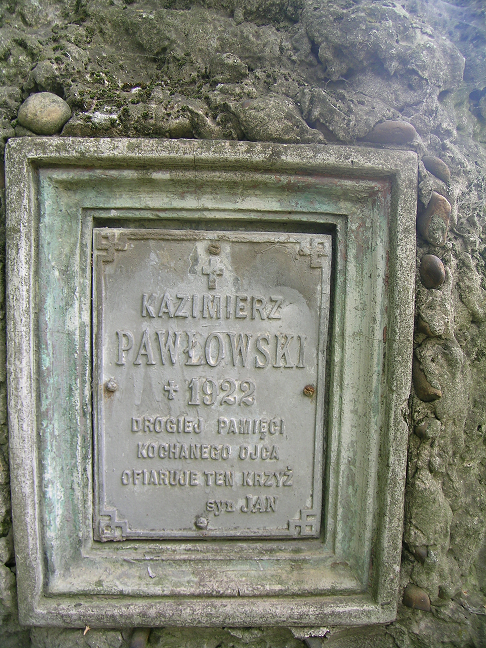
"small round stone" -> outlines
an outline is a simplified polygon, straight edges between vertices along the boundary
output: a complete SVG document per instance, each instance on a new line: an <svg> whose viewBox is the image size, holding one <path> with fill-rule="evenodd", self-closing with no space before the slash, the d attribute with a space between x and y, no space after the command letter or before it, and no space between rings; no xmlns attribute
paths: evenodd
<svg viewBox="0 0 486 648"><path fill-rule="evenodd" d="M18 113L18 120L21 125L39 135L52 135L59 132L71 116L71 110L68 104L57 95L47 92L31 94L21 106Z"/></svg>
<svg viewBox="0 0 486 648"><path fill-rule="evenodd" d="M433 191L429 202L426 209L417 217L417 227L419 232L429 243L439 246L443 246L446 240L451 212L451 206L448 200L443 196Z"/></svg>
<svg viewBox="0 0 486 648"><path fill-rule="evenodd" d="M421 439L427 439L428 437L428 432L429 422L426 418L426 420L421 422L414 427L414 433Z"/></svg>
<svg viewBox="0 0 486 648"><path fill-rule="evenodd" d="M433 174L433 175L447 184L450 182L450 171L447 165L440 159L434 156L425 156L421 159L427 171Z"/></svg>
<svg viewBox="0 0 486 648"><path fill-rule="evenodd" d="M445 268L441 260L436 256L431 254L427 254L422 257L419 271L422 283L427 289L437 289L444 283L446 276Z"/></svg>
<svg viewBox="0 0 486 648"><path fill-rule="evenodd" d="M426 611L430 611L431 609L430 599L428 595L424 590L413 584L409 584L405 589L403 597L403 604L408 607L415 609Z"/></svg>
<svg viewBox="0 0 486 648"><path fill-rule="evenodd" d="M369 142L383 144L395 144L399 145L408 143L414 140L417 134L415 129L411 123L401 121L390 120L377 124L373 129L364 139Z"/></svg>
<svg viewBox="0 0 486 648"><path fill-rule="evenodd" d="M429 383L420 363L416 358L413 359L412 372L413 384L415 392L418 398L424 402L432 402L442 397L442 391L434 387Z"/></svg>

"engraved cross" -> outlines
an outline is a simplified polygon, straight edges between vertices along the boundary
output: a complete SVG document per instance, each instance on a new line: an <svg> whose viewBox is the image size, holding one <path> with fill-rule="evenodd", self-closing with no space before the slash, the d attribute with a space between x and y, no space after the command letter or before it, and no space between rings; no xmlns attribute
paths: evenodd
<svg viewBox="0 0 486 648"><path fill-rule="evenodd" d="M212 290L216 289L216 280L218 276L222 276L224 272L224 267L217 258L211 257L206 265L202 268L202 272L204 275L208 275L208 289Z"/></svg>
<svg viewBox="0 0 486 648"><path fill-rule="evenodd" d="M311 239L310 246L306 246L302 244L299 250L299 254L305 256L310 256L310 267L313 268L323 267L324 262L323 257L327 257L328 255L325 242L314 239Z"/></svg>
<svg viewBox="0 0 486 648"><path fill-rule="evenodd" d="M173 401L174 397L174 393L179 391L179 389L177 385L171 380L169 380L167 385L164 386L164 390L168 392L168 399Z"/></svg>

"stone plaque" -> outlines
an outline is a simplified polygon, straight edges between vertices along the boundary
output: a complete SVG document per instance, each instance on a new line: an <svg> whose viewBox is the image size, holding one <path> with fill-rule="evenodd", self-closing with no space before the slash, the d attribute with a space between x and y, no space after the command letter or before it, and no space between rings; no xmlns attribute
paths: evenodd
<svg viewBox="0 0 486 648"><path fill-rule="evenodd" d="M9 451L20 620L22 624L77 627L206 626L331 626L390 622L396 617L402 537L403 491L408 433L405 421L410 388L413 341L417 156L411 152L344 147L233 142L51 138L11 138L6 147L7 201Z"/></svg>
<svg viewBox="0 0 486 648"><path fill-rule="evenodd" d="M322 504L324 371L329 313L331 236L313 234L253 233L94 228L95 343L95 379L97 387L95 450L96 467L94 533L97 540L185 537L319 537Z"/></svg>

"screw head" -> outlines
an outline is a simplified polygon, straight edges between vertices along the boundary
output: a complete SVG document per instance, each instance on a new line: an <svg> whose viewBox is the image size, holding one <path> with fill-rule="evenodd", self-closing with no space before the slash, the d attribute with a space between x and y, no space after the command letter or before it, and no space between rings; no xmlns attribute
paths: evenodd
<svg viewBox="0 0 486 648"><path fill-rule="evenodd" d="M195 526L199 529L203 530L207 528L209 523L208 519L203 516L197 516L195 520Z"/></svg>
<svg viewBox="0 0 486 648"><path fill-rule="evenodd" d="M307 397L311 398L315 393L315 386L313 385L306 385L303 389L303 394Z"/></svg>
<svg viewBox="0 0 486 648"><path fill-rule="evenodd" d="M117 391L118 387L118 385L115 379L114 378L110 378L105 384L105 389L109 392L113 392Z"/></svg>

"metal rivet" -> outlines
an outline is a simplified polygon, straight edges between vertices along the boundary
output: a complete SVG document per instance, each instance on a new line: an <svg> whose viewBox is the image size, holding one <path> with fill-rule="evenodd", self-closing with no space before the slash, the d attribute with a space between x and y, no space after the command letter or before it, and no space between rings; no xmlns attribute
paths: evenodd
<svg viewBox="0 0 486 648"><path fill-rule="evenodd" d="M217 242L211 242L208 247L208 250L211 255L219 255L221 251L221 245Z"/></svg>
<svg viewBox="0 0 486 648"><path fill-rule="evenodd" d="M199 529L205 529L207 528L209 523L208 519L202 516L197 516L195 520L195 526Z"/></svg>
<svg viewBox="0 0 486 648"><path fill-rule="evenodd" d="M303 394L308 397L310 398L310 397L314 396L315 392L315 386L313 385L306 385L303 390Z"/></svg>
<svg viewBox="0 0 486 648"><path fill-rule="evenodd" d="M106 391L113 392L117 391L118 387L118 385L115 379L114 378L110 378L105 384Z"/></svg>

